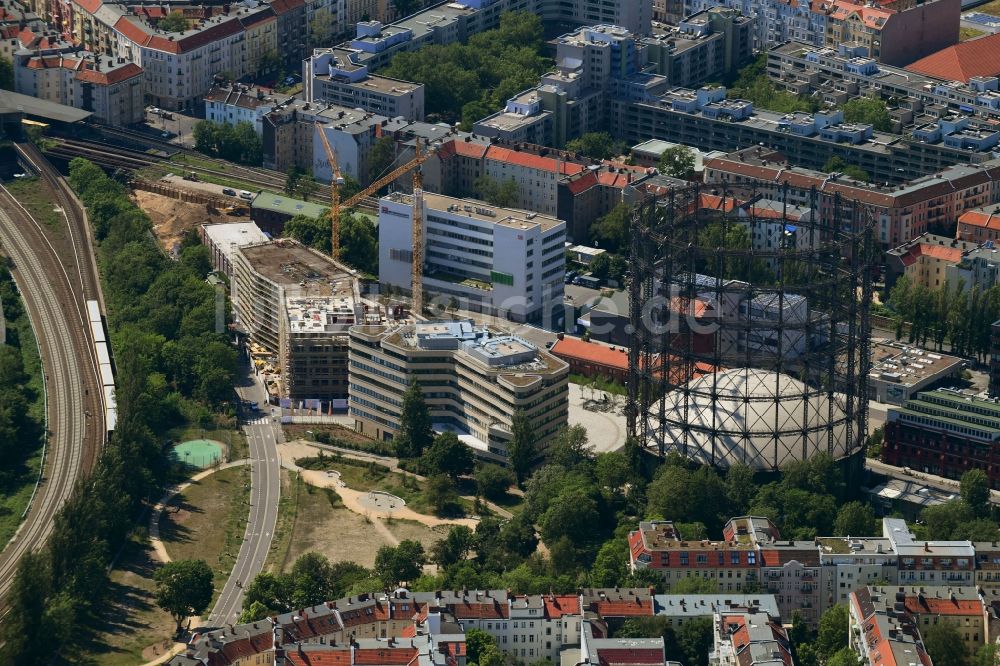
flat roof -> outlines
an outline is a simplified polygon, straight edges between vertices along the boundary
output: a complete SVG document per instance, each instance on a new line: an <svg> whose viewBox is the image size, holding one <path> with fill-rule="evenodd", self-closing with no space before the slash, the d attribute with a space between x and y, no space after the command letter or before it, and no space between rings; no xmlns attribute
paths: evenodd
<svg viewBox="0 0 1000 666"><path fill-rule="evenodd" d="M240 222L238 223L230 223L203 225L203 232L213 245L219 247L224 255L229 257L234 246L235 247L267 242L269 238L254 222Z"/></svg>
<svg viewBox="0 0 1000 666"><path fill-rule="evenodd" d="M286 298L330 297L340 294L353 294L354 274L331 258L290 239L281 239L273 241L239 248L240 252L259 275L284 288Z"/></svg>
<svg viewBox="0 0 1000 666"><path fill-rule="evenodd" d="M69 106L47 101L34 97L6 90L0 90L0 108L9 111L20 111L27 115L43 118L58 122L71 123L79 122L90 118L94 113Z"/></svg>
<svg viewBox="0 0 1000 666"><path fill-rule="evenodd" d="M496 206L474 199L461 199L424 191L423 197L427 208L442 213L448 213L491 224L526 229L537 225L544 232L566 223L557 218L531 211ZM394 193L383 197L397 203L412 204L412 195L401 193Z"/></svg>
<svg viewBox="0 0 1000 666"><path fill-rule="evenodd" d="M254 199L250 206L254 209L264 210L292 215L304 215L318 219L329 207L295 199L279 194L267 191L261 191Z"/></svg>
<svg viewBox="0 0 1000 666"><path fill-rule="evenodd" d="M948 370L957 371L963 363L962 359L937 352L933 352L888 340L875 340L871 346L872 366L870 375L875 379L880 379L904 386L916 386Z"/></svg>

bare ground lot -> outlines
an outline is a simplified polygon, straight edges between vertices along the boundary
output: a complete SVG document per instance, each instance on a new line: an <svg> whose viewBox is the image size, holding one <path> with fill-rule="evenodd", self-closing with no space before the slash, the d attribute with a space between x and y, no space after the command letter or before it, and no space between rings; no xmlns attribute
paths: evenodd
<svg viewBox="0 0 1000 666"><path fill-rule="evenodd" d="M183 202L158 194L142 191L134 191L133 196L136 203L152 220L155 237L165 249L170 250L182 239L186 231L196 229L204 224L212 224L246 222L250 218L208 213L207 205Z"/></svg>

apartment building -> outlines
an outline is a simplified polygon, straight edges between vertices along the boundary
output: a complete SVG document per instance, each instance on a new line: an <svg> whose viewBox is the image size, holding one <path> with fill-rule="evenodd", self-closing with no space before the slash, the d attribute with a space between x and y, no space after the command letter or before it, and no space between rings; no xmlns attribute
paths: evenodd
<svg viewBox="0 0 1000 666"><path fill-rule="evenodd" d="M680 16L686 16L718 6L728 7L755 19L754 50L764 51L790 41L802 42L817 47L825 46L835 48L843 44L849 47L863 49L866 55L886 64L903 66L959 42L957 29L960 6L959 0L935 0L918 4L914 2L896 3L855 3L848 0L833 0L829 2L791 3L780 0L683 0ZM671 13L670 2L666 2L666 13Z"/></svg>
<svg viewBox="0 0 1000 666"><path fill-rule="evenodd" d="M857 201L870 207L877 221L878 239L884 249L896 247L934 228L946 228L965 211L997 201L1000 196L1000 189L994 186L995 179L1000 178L1000 162L991 160L979 165L957 165L893 186L856 181L838 173L830 173L791 165L783 153L764 147L756 146L705 160L704 176L706 183L738 182L742 179L757 179L756 193L770 199L808 208L818 207L821 220L831 221L838 212L833 204L834 197L812 195L838 195L842 201ZM960 238L966 237L960 230Z"/></svg>
<svg viewBox="0 0 1000 666"><path fill-rule="evenodd" d="M204 95L205 111L205 119L217 124L235 125L245 121L252 124L259 135L263 133L263 117L280 106L287 103L294 98L257 86L238 83L234 83L223 86L215 86Z"/></svg>
<svg viewBox="0 0 1000 666"><path fill-rule="evenodd" d="M308 171L319 181L329 183L332 176L330 163L318 134L317 124L321 125L337 157L341 171L364 184L368 183L368 156L388 119L365 111L330 105L309 103L299 99L291 99L279 104L261 119L263 167L284 172L295 165Z"/></svg>
<svg viewBox="0 0 1000 666"><path fill-rule="evenodd" d="M674 26L660 25L654 26L653 35L642 38L641 44L644 48L643 60L652 68L646 70L665 77L671 86L694 87L740 67L753 56L753 19L729 8L714 7L683 18Z"/></svg>
<svg viewBox="0 0 1000 666"><path fill-rule="evenodd" d="M541 450L567 423L568 365L550 354L517 337L458 321L417 324L393 329L385 326L355 326L350 329L350 388L349 409L358 431L381 440L391 440L398 430L403 395L413 381L418 381L428 405L435 431L457 431L461 440L483 459L506 464L513 414L522 409L530 421Z"/></svg>
<svg viewBox="0 0 1000 666"><path fill-rule="evenodd" d="M945 389L922 392L899 407L888 409L882 459L888 463L958 480L969 469L982 469L990 478L991 487L1000 489L1000 475L997 464L997 444L1000 440L1000 406L992 400L967 395ZM971 577L963 578L961 584L971 584Z"/></svg>
<svg viewBox="0 0 1000 666"><path fill-rule="evenodd" d="M49 53L20 49L13 59L15 91L55 103L70 106L92 112L94 121L113 126L120 126L139 122L144 116L142 90L143 70L139 66L118 59L96 56L86 52L54 53L48 48Z"/></svg>
<svg viewBox="0 0 1000 666"><path fill-rule="evenodd" d="M927 653L915 621L905 610L905 592L897 596L892 588L870 587L866 586L850 594L848 644L867 666L932 666L931 658Z"/></svg>
<svg viewBox="0 0 1000 666"><path fill-rule="evenodd" d="M991 323L990 348L990 381L988 393L991 398L1000 398L1000 320Z"/></svg>
<svg viewBox="0 0 1000 666"><path fill-rule="evenodd" d="M275 360L266 381L273 397L287 399L319 409L346 408L348 395L348 329L355 324L382 322L377 305L364 303L360 295L357 277L352 271L326 256L289 239L235 247L232 253L232 300L238 325L247 332L250 341L272 354Z"/></svg>
<svg viewBox="0 0 1000 666"><path fill-rule="evenodd" d="M310 103L326 103L351 108L358 108L390 118L402 117L408 120L424 120L424 85L369 74L367 65L355 63L355 53L339 47L314 51L313 56L303 61L303 71L304 99Z"/></svg>
<svg viewBox="0 0 1000 666"><path fill-rule="evenodd" d="M685 541L673 523L666 521L644 521L629 535L630 565L633 570L644 568L654 569L663 575L666 589L681 579L699 577L717 582L719 594L751 590L773 595L778 613L786 619L796 613L814 625L826 609L838 603L846 603L852 593L863 587L884 581L901 585L921 585L943 590L950 586L972 585L976 551L969 541L917 541L902 519L884 518L882 537L822 537L808 541L785 541L768 518L745 516L731 519L724 528L722 541Z"/></svg>
<svg viewBox="0 0 1000 666"><path fill-rule="evenodd" d="M676 89L657 98L633 102L615 98L610 99L609 123L612 134L632 144L653 138L695 146L705 150L733 151L748 145L761 145L783 153L796 155L798 163L808 168L821 169L832 156L864 169L875 182L899 183L916 174L926 175L960 163L979 164L992 158L992 146L1000 142L1000 132L989 126L973 124L968 118L940 118L920 123L909 136L875 132L871 126L844 122L840 111L782 114L754 109L750 101L727 99L725 87L694 90Z"/></svg>
<svg viewBox="0 0 1000 666"><path fill-rule="evenodd" d="M821 95L823 103L841 105L855 97L873 97L877 99L894 100L895 108L889 110L894 123L899 129L920 114L946 115L947 111L987 117L1000 113L1000 80L995 76L976 76L966 81L925 75L879 62L861 49L841 45L836 48L816 46L801 42L791 41L768 51L767 71L770 79L779 88L798 95Z"/></svg>
<svg viewBox="0 0 1000 666"><path fill-rule="evenodd" d="M540 320L552 309L561 307L564 287L566 227L564 221L542 214L492 206L475 200L458 199L430 193L423 193L424 259L423 289L444 304L459 300L461 308L521 322ZM413 196L397 193L382 198L379 203L379 282L409 292L412 285L412 254Z"/></svg>
<svg viewBox="0 0 1000 666"><path fill-rule="evenodd" d="M748 611L737 612L725 611L716 613L713 617L713 649L709 656L709 663L716 666L793 666L790 641L786 632L779 619L762 612Z"/></svg>
<svg viewBox="0 0 1000 666"><path fill-rule="evenodd" d="M306 55L307 39L310 29L306 21L306 0L271 0L270 5L276 16L277 20L276 25L278 54L282 57L286 67L298 67Z"/></svg>
<svg viewBox="0 0 1000 666"><path fill-rule="evenodd" d="M923 233L901 245L890 250L886 254L887 273L886 280L887 288L891 288L900 277L905 276L913 286L922 286L929 289L955 288L958 284L948 284L949 267L961 263L966 252L977 249L978 244L971 242L928 233Z"/></svg>

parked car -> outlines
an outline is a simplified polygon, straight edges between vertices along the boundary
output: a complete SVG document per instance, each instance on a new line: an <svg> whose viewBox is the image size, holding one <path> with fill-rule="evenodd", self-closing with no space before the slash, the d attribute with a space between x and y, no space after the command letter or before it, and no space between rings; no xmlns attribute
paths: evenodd
<svg viewBox="0 0 1000 666"><path fill-rule="evenodd" d="M244 190L239 193L239 197L245 200L250 201L254 198L254 193Z"/></svg>
<svg viewBox="0 0 1000 666"><path fill-rule="evenodd" d="M234 189L230 188L223 188L222 193L225 195L235 197L237 196L237 192Z"/></svg>

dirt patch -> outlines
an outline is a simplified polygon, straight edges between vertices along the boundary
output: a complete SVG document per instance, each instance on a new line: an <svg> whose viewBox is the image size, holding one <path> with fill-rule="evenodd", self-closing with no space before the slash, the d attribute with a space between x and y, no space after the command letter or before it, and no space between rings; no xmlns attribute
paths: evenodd
<svg viewBox="0 0 1000 666"><path fill-rule="evenodd" d="M386 527L400 541L408 539L420 542L428 550L436 542L446 537L450 527L442 525L431 528L415 521L394 519L385 521Z"/></svg>
<svg viewBox="0 0 1000 666"><path fill-rule="evenodd" d="M319 552L333 561L352 561L366 567L372 567L377 549L387 543L366 519L341 506L335 508L331 503L326 492L318 487L302 491L299 502L299 515L301 519L296 521L285 569L290 569L296 558L305 553L312 551Z"/></svg>
<svg viewBox="0 0 1000 666"><path fill-rule="evenodd" d="M133 195L135 202L151 219L155 236L162 246L170 251L181 240L186 231L197 228L204 224L236 223L249 221L248 217L231 216L219 213L212 213L206 205L179 201L162 195L143 191L134 191Z"/></svg>

